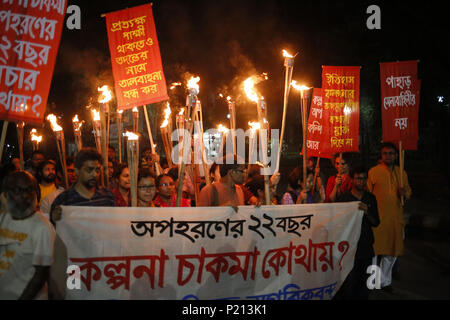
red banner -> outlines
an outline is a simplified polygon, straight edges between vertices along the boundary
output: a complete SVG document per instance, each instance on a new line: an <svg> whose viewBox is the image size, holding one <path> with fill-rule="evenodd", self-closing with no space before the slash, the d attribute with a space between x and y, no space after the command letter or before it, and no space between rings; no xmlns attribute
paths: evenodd
<svg viewBox="0 0 450 320"><path fill-rule="evenodd" d="M359 105L360 83L360 67L348 66L323 66L322 75L322 89L323 111L324 122L323 127L324 142L322 152L326 153L355 152L359 152Z"/></svg>
<svg viewBox="0 0 450 320"><path fill-rule="evenodd" d="M3 0L0 5L0 119L11 121L23 121L27 123L39 125L43 123L45 111L64 20L67 4L65 0L41 1L27 1Z"/></svg>
<svg viewBox="0 0 450 320"><path fill-rule="evenodd" d="M381 97L382 127L382 137L383 141L397 143L401 140L403 149L408 150L417 150L418 132L418 115L420 99L420 81L417 74L417 61L405 61L399 62L380 63Z"/></svg>
<svg viewBox="0 0 450 320"><path fill-rule="evenodd" d="M328 141L324 139L323 131L325 120L323 112L323 107L322 88L314 88L312 96L310 112L308 119L307 128L307 141L306 139L307 155L308 157L312 157L331 158L333 155L322 152L323 146Z"/></svg>
<svg viewBox="0 0 450 320"><path fill-rule="evenodd" d="M163 71L158 41L153 16L151 3L144 5L110 13L106 15L106 21L113 74L115 82L115 90L119 109L123 110L158 102L168 99L166 83Z"/></svg>

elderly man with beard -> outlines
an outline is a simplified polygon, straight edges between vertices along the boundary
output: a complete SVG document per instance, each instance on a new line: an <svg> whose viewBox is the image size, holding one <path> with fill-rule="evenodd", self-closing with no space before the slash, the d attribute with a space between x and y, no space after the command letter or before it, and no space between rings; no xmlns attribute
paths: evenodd
<svg viewBox="0 0 450 320"><path fill-rule="evenodd" d="M61 214L62 212L61 205L72 206L114 206L114 195L107 189L98 187L98 181L100 176L102 160L102 156L93 148L83 148L76 156L74 164L76 173L78 177L77 182L69 189L61 193L54 201L51 208L50 217L53 223L61 219Z"/></svg>
<svg viewBox="0 0 450 320"><path fill-rule="evenodd" d="M48 220L44 218L40 212L36 211L37 205L37 194L38 186L35 178L29 173L25 171L16 171L9 174L3 183L4 190L7 202L7 212L0 215L0 300L7 299L48 299L48 282L50 266L53 262L53 254L55 238L55 230Z"/></svg>

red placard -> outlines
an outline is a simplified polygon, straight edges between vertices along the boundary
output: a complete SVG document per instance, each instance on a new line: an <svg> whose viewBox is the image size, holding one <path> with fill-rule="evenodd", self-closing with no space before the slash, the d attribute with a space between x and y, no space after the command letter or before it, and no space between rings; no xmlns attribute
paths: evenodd
<svg viewBox="0 0 450 320"><path fill-rule="evenodd" d="M417 61L411 61L380 63L381 97L382 129L382 137L383 141L397 143L401 140L403 149L408 150L417 150L418 132L418 115L420 99L420 80L417 79Z"/></svg>
<svg viewBox="0 0 450 320"><path fill-rule="evenodd" d="M323 114L325 121L323 125L323 135L326 140L323 144L322 152L326 153L355 152L359 152L359 103L360 81L360 67L350 66L323 66L322 75L322 86Z"/></svg>
<svg viewBox="0 0 450 320"><path fill-rule="evenodd" d="M45 0L25 1L6 0L1 2L0 9L0 119L11 121L23 121L27 123L39 125L43 123L46 106L63 25L67 5L66 0L43 1Z"/></svg>
<svg viewBox="0 0 450 320"><path fill-rule="evenodd" d="M113 74L115 82L115 89L118 105L118 109L124 110L148 104L159 102L164 100L168 100L167 88L162 66L159 46L153 16L151 3L144 5L110 13L106 15L106 21Z"/></svg>
<svg viewBox="0 0 450 320"><path fill-rule="evenodd" d="M313 88L310 112L308 119L307 128L307 141L306 139L307 155L308 157L312 157L331 158L333 155L322 152L323 146L327 141L324 138L323 131L324 123L328 123L328 120L324 118L323 107L322 88Z"/></svg>

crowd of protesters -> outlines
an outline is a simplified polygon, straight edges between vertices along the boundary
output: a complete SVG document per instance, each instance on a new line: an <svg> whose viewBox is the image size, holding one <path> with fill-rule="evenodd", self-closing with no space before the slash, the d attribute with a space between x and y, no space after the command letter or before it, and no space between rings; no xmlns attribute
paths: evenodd
<svg viewBox="0 0 450 320"><path fill-rule="evenodd" d="M62 188L63 174L54 160L46 158L40 150L33 152L25 171L20 171L16 161L2 165L1 171L0 254L14 253L7 265L0 264L0 299L30 299L45 298L46 284L53 255L53 247L55 239L55 226L62 217L61 205L78 206L131 206L131 189L130 173L127 163L118 163L114 148L110 147L108 153L108 166L104 173L108 175L109 186L104 187L101 179L103 160L95 148L85 148L79 151L74 158L67 158L68 189ZM288 184L287 188L280 187L281 176L278 172L269 178L270 201L272 205L284 205L360 201L359 208L364 212L359 240L353 269L334 299L367 299L369 293L366 285L367 267L376 262L382 273L382 285L385 290L391 290L392 270L397 257L402 254L404 226L402 200L412 196L406 172L400 173L399 167L395 165L398 153L396 146L391 143L382 143L380 157L376 166L368 170L351 154L344 153L335 155L332 160L336 174L327 176L320 169L315 158L309 158L304 182L302 165L295 168L286 177ZM179 181L177 166L159 165L159 156L145 149L137 178L137 206L142 207L176 207L178 185L182 182L182 198L180 202L181 207L202 206L230 206L237 211L240 205L267 205L264 176L260 173L262 166L258 164L246 165L239 162L237 156L225 156L220 164L214 162L208 173L211 183L206 185L204 177L200 180L194 176L192 170L187 170L183 180ZM18 239L11 239L10 234L25 235ZM195 184L200 186L196 195Z"/></svg>

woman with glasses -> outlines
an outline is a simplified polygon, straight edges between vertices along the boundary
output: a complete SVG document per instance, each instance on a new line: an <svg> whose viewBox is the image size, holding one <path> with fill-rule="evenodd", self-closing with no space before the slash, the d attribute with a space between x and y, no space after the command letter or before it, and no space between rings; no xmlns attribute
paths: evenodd
<svg viewBox="0 0 450 320"><path fill-rule="evenodd" d="M351 190L352 186L352 180L349 175L350 169L350 157L348 153L342 153L342 158L339 153L334 155L334 164L337 171L336 175L329 178L327 182L326 195L325 202L335 202L338 197L343 194Z"/></svg>
<svg viewBox="0 0 450 320"><path fill-rule="evenodd" d="M156 178L155 184L157 191L157 195L153 202L156 207L176 207L176 196L177 198L176 192L175 183L173 179L170 175L166 174L162 174ZM182 207L190 207L190 200L182 197L180 205Z"/></svg>
<svg viewBox="0 0 450 320"><path fill-rule="evenodd" d="M138 173L137 192L138 204L137 202L138 207L155 207L153 200L156 194L156 187L155 178L152 174L149 169L145 168L141 168Z"/></svg>

